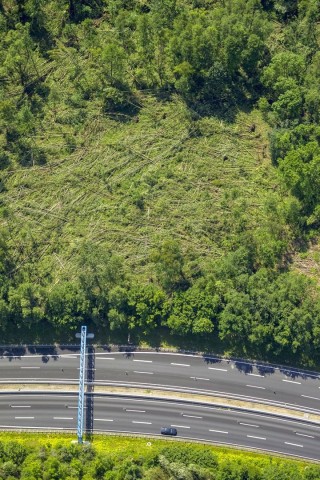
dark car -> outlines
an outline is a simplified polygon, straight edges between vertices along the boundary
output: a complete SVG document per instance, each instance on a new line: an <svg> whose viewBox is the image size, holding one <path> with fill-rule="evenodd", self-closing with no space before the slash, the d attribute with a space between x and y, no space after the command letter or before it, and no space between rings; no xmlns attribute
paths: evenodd
<svg viewBox="0 0 320 480"><path fill-rule="evenodd" d="M177 434L177 430L176 428L168 427L164 427L162 428L161 429L161 434L166 435L176 436Z"/></svg>

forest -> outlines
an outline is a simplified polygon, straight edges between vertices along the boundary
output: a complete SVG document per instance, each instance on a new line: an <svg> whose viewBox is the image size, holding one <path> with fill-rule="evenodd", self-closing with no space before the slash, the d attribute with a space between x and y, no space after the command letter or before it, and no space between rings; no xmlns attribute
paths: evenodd
<svg viewBox="0 0 320 480"><path fill-rule="evenodd" d="M70 339L83 322L96 332L96 339L110 342L131 340L150 344L171 338L179 348L188 345L232 354L317 368L320 357L320 301L317 247L320 223L320 0L1 0L0 7L0 327L3 343L42 342L61 338ZM311 260L311 268L301 268L304 259Z"/></svg>
<svg viewBox="0 0 320 480"><path fill-rule="evenodd" d="M97 447L70 444L70 439L50 437L36 440L24 433L24 438L19 441L11 439L0 440L0 480L7 480L136 480L142 478L148 480L318 480L320 473L320 467L306 462L278 458L193 444L167 442L151 439L137 439L122 437L102 437Z"/></svg>

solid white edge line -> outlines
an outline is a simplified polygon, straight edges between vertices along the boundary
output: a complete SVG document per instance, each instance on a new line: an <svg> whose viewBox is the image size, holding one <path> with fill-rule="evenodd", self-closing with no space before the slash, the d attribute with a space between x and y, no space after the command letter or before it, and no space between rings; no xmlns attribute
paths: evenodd
<svg viewBox="0 0 320 480"><path fill-rule="evenodd" d="M75 428L69 427L51 427L53 426L48 427L28 426L20 426L12 425L14 426L4 425L0 425L0 428L5 429L12 429L14 430L23 428L24 429L31 429L40 431L45 430L68 430L75 431Z"/></svg>

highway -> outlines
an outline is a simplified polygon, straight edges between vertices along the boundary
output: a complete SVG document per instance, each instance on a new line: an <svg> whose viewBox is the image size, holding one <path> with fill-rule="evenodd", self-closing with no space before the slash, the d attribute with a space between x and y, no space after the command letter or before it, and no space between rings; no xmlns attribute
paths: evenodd
<svg viewBox="0 0 320 480"><path fill-rule="evenodd" d="M129 353L123 352L95 352L93 368L91 366L90 379L97 385L121 385L167 389L193 392L222 394L244 399L297 406L301 407L307 411L320 411L320 375L306 373L293 370L264 366L259 366L248 363L231 361L199 356L188 355L144 352ZM30 381L52 383L77 383L79 374L79 354L64 351L53 355L26 355L17 357L4 355L0 358L0 383L21 383Z"/></svg>
<svg viewBox="0 0 320 480"><path fill-rule="evenodd" d="M194 355L148 352L112 352L97 350L94 355L87 355L87 381L95 386L112 385L150 388L206 394L224 395L245 400L300 407L307 413L320 411L320 375L275 367ZM95 394L92 402L86 402L93 407L86 414L86 430L97 432L115 432L142 433L148 435L158 435L162 426L176 426L180 438L191 438L200 440L260 449L320 460L320 426L297 420L292 420L255 413L248 413L191 403L145 399L113 397ZM77 422L77 397L73 394L29 394L19 392L0 394L0 428L20 429L69 430L75 431ZM41 383L77 384L79 375L79 352L68 350L42 350L40 354L33 352L2 351L0 359L0 383L7 385L9 390L12 384Z"/></svg>
<svg viewBox="0 0 320 480"><path fill-rule="evenodd" d="M93 420L91 427L95 432L122 432L152 436L159 435L161 426L175 426L178 431L178 438L199 440L246 447L287 454L316 460L320 460L320 426L311 425L300 421L293 421L255 413L237 412L212 406L207 406L162 400L112 397L99 395L94 395ZM1 394L0 399L0 429L49 430L75 431L77 416L77 394L28 394L20 393L18 394Z"/></svg>

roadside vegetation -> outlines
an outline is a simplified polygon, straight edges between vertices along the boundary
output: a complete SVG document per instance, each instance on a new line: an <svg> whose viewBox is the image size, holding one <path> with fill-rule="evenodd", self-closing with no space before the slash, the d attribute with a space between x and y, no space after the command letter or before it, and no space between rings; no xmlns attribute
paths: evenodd
<svg viewBox="0 0 320 480"><path fill-rule="evenodd" d="M3 343L69 341L83 322L96 332L96 341L135 341L158 346L162 342L314 367L319 363L320 301L317 273L306 271L301 263L310 245L316 250L320 217L320 107L319 0L3 0L0 4L0 322Z"/></svg>
<svg viewBox="0 0 320 480"><path fill-rule="evenodd" d="M2 433L0 437L0 480L30 480L134 480L142 478L148 480L292 480L316 480L320 478L320 467L303 461L292 460L216 447L179 442L180 443L147 438L139 439L126 437L100 436L89 447L70 443L73 437L66 435L56 435L16 434Z"/></svg>

